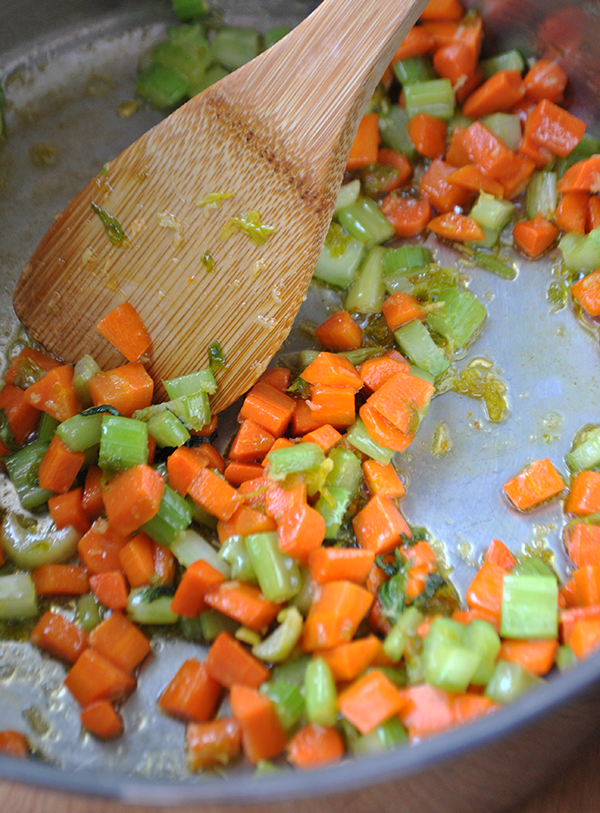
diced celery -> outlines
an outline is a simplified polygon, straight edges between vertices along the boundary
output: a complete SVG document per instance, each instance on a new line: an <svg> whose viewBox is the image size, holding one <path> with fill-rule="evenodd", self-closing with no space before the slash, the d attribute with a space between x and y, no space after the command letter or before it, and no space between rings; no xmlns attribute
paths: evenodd
<svg viewBox="0 0 600 813"><path fill-rule="evenodd" d="M450 119L454 115L455 107L455 98L452 84L448 78L435 79L405 86L404 91L406 109L409 119L420 113L426 113L432 116L444 119Z"/></svg>
<svg viewBox="0 0 600 813"><path fill-rule="evenodd" d="M167 39L174 44L185 46L190 48L203 50L208 42L204 26L199 21L189 24L170 26L167 30Z"/></svg>
<svg viewBox="0 0 600 813"><path fill-rule="evenodd" d="M18 515L12 512L8 512L2 521L0 536L2 543L2 548L6 558L14 563L20 568L33 569L42 565L63 562L76 554L78 541L82 535L71 526L67 526L59 530L55 529L52 525L25 527L21 522Z"/></svg>
<svg viewBox="0 0 600 813"><path fill-rule="evenodd" d="M370 346L342 352L340 355L342 355L349 360L351 364L357 366L361 364L365 361L371 358L375 358L381 356L385 351L385 347L381 346Z"/></svg>
<svg viewBox="0 0 600 813"><path fill-rule="evenodd" d="M76 620L77 624L86 632L90 632L100 623L101 619L98 605L92 593L88 593L77 597Z"/></svg>
<svg viewBox="0 0 600 813"><path fill-rule="evenodd" d="M190 84L187 78L175 70L159 65L153 64L139 76L136 82L136 92L144 99L161 109L170 109L175 107L185 99L190 89Z"/></svg>
<svg viewBox="0 0 600 813"><path fill-rule="evenodd" d="M530 555L522 558L519 563L512 568L511 573L513 575L540 576L551 577L556 580L557 576L550 566L539 556L535 555Z"/></svg>
<svg viewBox="0 0 600 813"><path fill-rule="evenodd" d="M328 457L334 463L333 468L327 476L325 483L327 487L336 487L341 488L347 491L354 497L358 490L362 477L362 470L361 463L357 456L352 452L346 449L338 448L334 448L329 453Z"/></svg>
<svg viewBox="0 0 600 813"><path fill-rule="evenodd" d="M101 372L101 368L90 355L85 355L75 364L72 385L79 398L81 404L84 409L92 406L92 401L89 389L89 380L94 376Z"/></svg>
<svg viewBox="0 0 600 813"><path fill-rule="evenodd" d="M376 754L391 750L400 745L408 743L408 735L401 722L397 717L392 717L384 723L380 725L367 735L360 735L358 731L354 729L353 736L348 737L350 748L353 754ZM345 728L346 732L348 731L347 725Z"/></svg>
<svg viewBox="0 0 600 813"><path fill-rule="evenodd" d="M288 606L293 606L297 608L304 618L308 613L312 604L314 595L314 584L311 578L309 568L300 568L301 578L302 584L299 592L288 602Z"/></svg>
<svg viewBox="0 0 600 813"><path fill-rule="evenodd" d="M201 612L199 617L202 637L204 642L211 643L222 632L226 632L233 636L239 627L239 623L211 608Z"/></svg>
<svg viewBox="0 0 600 813"><path fill-rule="evenodd" d="M465 626L446 618L436 618L432 623L423 645L423 662L426 682L435 687L453 692L465 692L481 662L481 654L469 649L464 644Z"/></svg>
<svg viewBox="0 0 600 813"><path fill-rule="evenodd" d="M330 668L322 658L316 657L307 664L305 673L304 692L307 720L311 723L328 726L334 726L337 721L337 692L334 678Z"/></svg>
<svg viewBox="0 0 600 813"><path fill-rule="evenodd" d="M423 268L434 262L431 250L422 246L406 246L388 249L385 253L383 258L384 270L385 275L391 275L400 272L410 273Z"/></svg>
<svg viewBox="0 0 600 813"><path fill-rule="evenodd" d="M504 52L481 61L480 66L486 80L495 73L502 70L516 70L522 73L525 68L525 63L523 57L519 51L515 50Z"/></svg>
<svg viewBox="0 0 600 813"><path fill-rule="evenodd" d="M541 171L534 171L530 179L527 190L526 203L527 218L534 219L537 214L541 213L545 218L550 219L554 217L558 201L557 182L557 176L555 172Z"/></svg>
<svg viewBox="0 0 600 813"><path fill-rule="evenodd" d="M600 463L600 426L596 426L585 433L585 438L575 446L565 457L566 462L570 470L575 473L588 469L596 468Z"/></svg>
<svg viewBox="0 0 600 813"><path fill-rule="evenodd" d="M364 244L368 248L387 241L394 235L394 228L371 198L365 197L358 199L353 203L337 211L337 219L350 235Z"/></svg>
<svg viewBox="0 0 600 813"><path fill-rule="evenodd" d="M283 24L268 30L264 33L265 50L269 48L288 34L291 30L290 26L286 24Z"/></svg>
<svg viewBox="0 0 600 813"><path fill-rule="evenodd" d="M466 626L464 636L464 646L478 653L481 657L479 665L471 679L473 685L486 686L493 674L496 660L501 648L501 641L492 624L484 620L476 619Z"/></svg>
<svg viewBox="0 0 600 813"><path fill-rule="evenodd" d="M192 97L203 91L228 75L228 71L218 65L213 65L192 85L190 85L189 96Z"/></svg>
<svg viewBox="0 0 600 813"><path fill-rule="evenodd" d="M280 611L277 618L279 626L257 645L253 646L252 651L255 657L268 662L283 662L289 657L301 638L303 627L303 617L295 606L288 606Z"/></svg>
<svg viewBox="0 0 600 813"><path fill-rule="evenodd" d="M179 447L183 445L190 439L191 435L182 422L172 412L167 409L152 417L147 424L148 432L155 440L159 448L169 447Z"/></svg>
<svg viewBox="0 0 600 813"><path fill-rule="evenodd" d="M207 41L202 50L171 42L167 40L159 43L152 49L152 58L155 64L160 65L180 73L188 80L190 87L203 76L212 59L209 46Z"/></svg>
<svg viewBox="0 0 600 813"><path fill-rule="evenodd" d="M394 73L398 81L404 86L436 79L436 74L430 58L426 56L415 56L395 61L393 64Z"/></svg>
<svg viewBox="0 0 600 813"><path fill-rule="evenodd" d="M190 528L180 534L170 546L171 551L181 565L186 568L201 560L205 561L220 572L227 578L238 578L231 575L230 565L225 556L221 556L222 549L218 551L198 533Z"/></svg>
<svg viewBox="0 0 600 813"><path fill-rule="evenodd" d="M504 583L502 603L501 632L502 637L521 639L539 639L556 638L558 634L558 585L556 579L552 576L511 575L504 576Z"/></svg>
<svg viewBox="0 0 600 813"><path fill-rule="evenodd" d="M385 288L383 280L383 261L384 249L375 245L368 253L360 269L358 277L348 292L345 304L346 310L362 313L380 313L385 296Z"/></svg>
<svg viewBox="0 0 600 813"><path fill-rule="evenodd" d="M406 272L401 272L389 275L384 275L384 285L389 294L400 292L410 294L412 295L414 291L414 285L406 278Z"/></svg>
<svg viewBox="0 0 600 813"><path fill-rule="evenodd" d="M272 681L284 681L292 684L300 689L304 688L306 667L311 661L311 655L304 655L289 660L284 663L275 665L270 676Z"/></svg>
<svg viewBox="0 0 600 813"><path fill-rule="evenodd" d="M421 321L413 320L395 331L394 337L402 353L418 366L428 372L436 378L449 367L449 363L440 347L435 344L428 331Z"/></svg>
<svg viewBox="0 0 600 813"><path fill-rule="evenodd" d="M354 279L363 257L365 250L363 243L351 237L342 254L338 256L330 247L324 245L322 249L314 271L314 276L326 283L343 288L348 288Z"/></svg>
<svg viewBox="0 0 600 813"><path fill-rule="evenodd" d="M257 580L250 556L246 548L244 537L238 535L234 535L223 541L220 549L218 553L218 557L230 566L230 579L238 579L248 583L257 584Z"/></svg>
<svg viewBox="0 0 600 813"><path fill-rule="evenodd" d="M600 267L600 227L590 231L588 235L583 235L573 232L566 233L559 242L558 246L561 251L566 269L570 271L575 271L590 272Z"/></svg>
<svg viewBox="0 0 600 813"><path fill-rule="evenodd" d="M427 382L433 386L435 383L435 378L430 373L423 369L414 365L411 365L410 370L410 374Z"/></svg>
<svg viewBox="0 0 600 813"><path fill-rule="evenodd" d="M212 52L215 60L230 70L235 70L250 61L259 54L260 46L258 32L250 29L229 27L224 27L216 33L211 43Z"/></svg>
<svg viewBox="0 0 600 813"><path fill-rule="evenodd" d="M282 448L276 449L268 453L267 458L269 466L269 477L276 480L283 479L290 474L304 472L317 468L324 462L325 456L321 447L314 443L305 442Z"/></svg>
<svg viewBox="0 0 600 813"><path fill-rule="evenodd" d="M414 157L416 153L415 147L407 132L406 126L409 119L405 109L397 105L392 105L387 113L379 116L379 130L383 145L405 155L410 159Z"/></svg>
<svg viewBox="0 0 600 813"><path fill-rule="evenodd" d="M118 471L141 464L146 463L148 459L148 429L146 424L140 421L125 417L109 415L103 415L101 429L99 465L103 470Z"/></svg>
<svg viewBox="0 0 600 813"><path fill-rule="evenodd" d="M492 676L485 690L485 696L494 702L505 705L514 701L521 695L543 681L518 663L501 659L497 662Z"/></svg>
<svg viewBox="0 0 600 813"><path fill-rule="evenodd" d="M179 19L183 22L190 20L196 17L206 16L210 9L207 0L172 0L172 6Z"/></svg>
<svg viewBox="0 0 600 813"><path fill-rule="evenodd" d="M80 452L100 443L103 418L102 414L85 416L78 414L61 423L57 428L56 433L64 445L74 452Z"/></svg>
<svg viewBox="0 0 600 813"><path fill-rule="evenodd" d="M201 391L205 392L209 394L214 394L217 390L217 385L213 373L209 368L206 368L174 379L162 381L170 399L174 400L183 396L189 396Z"/></svg>
<svg viewBox="0 0 600 813"><path fill-rule="evenodd" d="M481 120L484 125L503 141L506 146L512 151L516 151L520 144L522 137L522 131L519 115L500 112L486 116Z"/></svg>
<svg viewBox="0 0 600 813"><path fill-rule="evenodd" d="M291 731L297 724L300 720L304 711L304 699L298 687L295 685L283 680L269 680L261 685L259 691L270 699L274 703L278 716L283 727L287 731Z"/></svg>
<svg viewBox="0 0 600 813"><path fill-rule="evenodd" d="M298 593L301 587L301 578L298 566L292 558L286 555L279 549L277 532L265 532L250 535L245 538L245 544L251 560L261 590L267 599L278 603L282 603L288 600Z"/></svg>
<svg viewBox="0 0 600 813"><path fill-rule="evenodd" d="M578 663L578 659L570 645L563 645L558 648L556 656L556 665L561 672L569 670Z"/></svg>
<svg viewBox="0 0 600 813"><path fill-rule="evenodd" d="M38 441L42 443L48 443L51 441L55 434L60 422L47 413L42 413L38 426L37 434L38 436Z"/></svg>
<svg viewBox="0 0 600 813"><path fill-rule="evenodd" d="M29 510L40 507L52 496L54 492L41 488L38 479L38 472L39 466L49 444L38 440L26 446L4 459L8 474L16 490L23 508Z"/></svg>
<svg viewBox="0 0 600 813"><path fill-rule="evenodd" d="M432 310L428 315L426 321L429 327L453 344L455 348L466 347L479 332L487 316L486 308L470 291L451 288L443 291L439 294L436 304L436 310Z"/></svg>
<svg viewBox="0 0 600 813"><path fill-rule="evenodd" d="M187 501L169 486L165 484L159 509L156 515L140 528L157 542L166 546L171 546L179 537L184 530L190 525L192 518L192 511Z"/></svg>
<svg viewBox="0 0 600 813"><path fill-rule="evenodd" d="M177 623L179 616L172 612L170 606L173 595L156 595L156 588L141 587L132 589L129 594L127 605L127 615L134 622L138 624L158 625L173 624Z"/></svg>
<svg viewBox="0 0 600 813"><path fill-rule="evenodd" d="M372 439L368 433L362 419L358 418L356 422L346 431L346 440L357 449L383 465L389 464L394 456L394 451L386 447L382 446Z"/></svg>
<svg viewBox="0 0 600 813"><path fill-rule="evenodd" d="M383 644L384 652L392 661L397 662L403 657L404 653L409 637L414 636L417 628L423 619L423 615L415 606L411 606L404 610L400 618L394 625L386 637Z"/></svg>
<svg viewBox="0 0 600 813"><path fill-rule="evenodd" d="M492 229L502 229L509 221L513 215L514 211L514 205L508 201L502 199L498 199L487 193L481 192L478 199L470 211L470 215L480 226Z"/></svg>
<svg viewBox="0 0 600 813"><path fill-rule="evenodd" d="M344 185L340 189L338 193L334 210L334 216L340 210L345 208L355 203L359 196L361 189L360 180L356 179Z"/></svg>
<svg viewBox="0 0 600 813"><path fill-rule="evenodd" d="M26 573L17 573L0 577L0 620L19 620L36 616L38 612L36 593L34 584L30 575Z"/></svg>
<svg viewBox="0 0 600 813"><path fill-rule="evenodd" d="M314 508L321 514L325 522L326 529L325 536L326 539L336 539L352 496L348 490L334 486L327 488L326 494L321 493Z"/></svg>
<svg viewBox="0 0 600 813"><path fill-rule="evenodd" d="M469 241L468 245L471 246L486 248L493 248L498 242L501 231L498 229L491 229L484 226L480 226L484 234L484 239L476 241Z"/></svg>

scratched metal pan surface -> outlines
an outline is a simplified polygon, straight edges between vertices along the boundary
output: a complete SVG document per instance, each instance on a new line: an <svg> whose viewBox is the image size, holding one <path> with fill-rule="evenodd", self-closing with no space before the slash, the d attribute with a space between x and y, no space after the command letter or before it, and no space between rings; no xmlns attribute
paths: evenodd
<svg viewBox="0 0 600 813"><path fill-rule="evenodd" d="M24 729L46 761L20 762L0 758L0 796L26 786L42 786L134 803L167 807L210 805L212 809L243 802L264 807L268 803L315 810L316 798L327 799L326 810L362 810L376 799L381 809L467 811L501 809L542 779L573 748L600 715L591 689L600 678L600 661L595 657L499 714L410 749L346 763L308 776L288 771L251 780L243 768L233 768L228 779L189 776L183 756L183 726L156 712L155 700L183 658L204 652L182 642L156 639L153 660L143 671L138 690L124 706L125 735L115 743L103 744L81 732L78 707L63 686L64 668L24 643L0 642L0 728ZM577 430L599 420L600 392L598 335L582 326L569 306L553 310L546 293L557 279L557 256L535 264L516 259L518 274L514 281L503 280L484 270L462 265L470 289L486 304L489 316L482 331L466 357L455 361L458 370L477 357L508 385L509 416L503 423L490 423L481 402L450 392L435 399L410 450L396 461L409 483L402 509L410 523L427 527L435 540L444 545L457 587L464 592L488 543L497 536L514 550L551 548L561 577L569 572L561 540L562 512L557 502L524 516L508 508L500 486L533 459L549 456L565 475L564 457ZM40 0L4 0L0 6L0 76L5 90L8 139L0 151L0 346L3 361L22 336L10 301L21 268L55 216L100 167L156 122L161 115L144 107L127 119L116 114L120 104L132 99L139 55L164 35L166 25L173 22L167 3L67 0L47 4ZM570 74L575 101L571 109L585 118L597 133L600 62L598 3L486 0L479 4L493 34L494 51L517 45L527 54L560 54ZM265 29L282 21L297 23L316 2L220 2L226 22ZM334 292L313 288L298 319L318 323L341 304ZM433 455L433 434L442 421L452 446L444 456ZM304 332L296 329L280 350L285 355L309 345ZM448 264L460 261L457 254L430 241L437 258ZM11 486L2 481L0 493L4 508L15 506ZM40 146L49 147L45 166L30 160ZM487 779L474 755L488 753ZM521 750L536 755L525 771ZM73 796L67 809L79 810ZM227 418L234 427L234 409Z"/></svg>

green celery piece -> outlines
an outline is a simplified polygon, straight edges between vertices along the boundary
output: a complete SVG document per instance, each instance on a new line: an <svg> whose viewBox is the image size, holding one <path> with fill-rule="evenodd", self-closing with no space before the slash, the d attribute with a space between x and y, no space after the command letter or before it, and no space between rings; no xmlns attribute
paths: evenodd
<svg viewBox="0 0 600 813"><path fill-rule="evenodd" d="M235 70L250 61L259 54L260 46L259 37L256 31L244 28L224 27L216 33L211 43L211 47L214 59L229 70Z"/></svg>
<svg viewBox="0 0 600 813"><path fill-rule="evenodd" d="M578 659L573 650L569 645L559 646L556 656L556 665L561 672L567 671L578 663Z"/></svg>
<svg viewBox="0 0 600 813"><path fill-rule="evenodd" d="M98 605L94 598L93 594L89 593L77 597L76 618L76 622L84 631L89 633L100 623L101 619Z"/></svg>
<svg viewBox="0 0 600 813"><path fill-rule="evenodd" d="M34 617L39 613L34 583L30 575L26 573L16 573L0 577L0 620L4 621L11 620L19 620Z"/></svg>
<svg viewBox="0 0 600 813"><path fill-rule="evenodd" d="M207 15L210 11L210 7L207 0L172 0L172 6L179 19L184 22L194 19L196 17L202 17Z"/></svg>
<svg viewBox="0 0 600 813"><path fill-rule="evenodd" d="M275 665L271 673L271 681L284 681L293 685L300 689L304 687L306 667L312 659L310 655L304 655L289 660L284 663Z"/></svg>
<svg viewBox="0 0 600 813"><path fill-rule="evenodd" d="M519 115L499 112L484 117L481 121L484 125L503 141L506 146L512 151L516 151L520 144L522 137L522 131Z"/></svg>
<svg viewBox="0 0 600 813"><path fill-rule="evenodd" d="M159 109L171 109L182 103L188 95L190 90L189 80L179 72L161 65L153 64L139 76L136 82L136 93Z"/></svg>
<svg viewBox="0 0 600 813"><path fill-rule="evenodd" d="M240 580L249 583L254 584L258 583L250 555L246 548L244 537L238 535L234 535L224 540L218 553L219 558L225 561L231 567L230 578L236 580Z"/></svg>
<svg viewBox="0 0 600 813"><path fill-rule="evenodd" d="M305 673L304 690L306 717L310 723L328 726L334 726L337 721L337 692L334 678L330 668L322 658L316 657L307 664Z"/></svg>
<svg viewBox="0 0 600 813"><path fill-rule="evenodd" d="M600 153L600 139L597 138L585 132L580 141L569 155L562 158L558 158L555 164L555 169L559 177L563 175L565 171L575 163L590 157L593 155Z"/></svg>
<svg viewBox="0 0 600 813"><path fill-rule="evenodd" d="M56 433L64 445L74 452L82 452L100 443L103 418L102 414L84 416L78 414L61 423L56 429Z"/></svg>
<svg viewBox="0 0 600 813"><path fill-rule="evenodd" d="M212 643L221 632L226 632L233 636L239 627L239 623L211 608L202 611L199 617L200 624L203 641L209 644Z"/></svg>
<svg viewBox="0 0 600 813"><path fill-rule="evenodd" d="M75 364L72 385L84 409L92 406L92 399L89 390L89 380L94 376L102 372L101 368L90 355L85 355Z"/></svg>
<svg viewBox="0 0 600 813"><path fill-rule="evenodd" d="M348 292L345 304L346 310L362 313L380 313L385 296L385 290L383 272L383 263L384 249L379 246L374 246L369 251L360 269L358 277Z"/></svg>
<svg viewBox="0 0 600 813"><path fill-rule="evenodd" d="M9 477L16 490L23 508L29 510L40 507L55 493L40 487L38 477L38 470L42 459L50 443L37 440L26 446L4 459Z"/></svg>
<svg viewBox="0 0 600 813"><path fill-rule="evenodd" d="M481 61L479 65L484 75L484 79L488 79L495 73L502 70L516 70L522 73L525 68L525 64L522 54L517 50L511 50L496 55Z"/></svg>
<svg viewBox="0 0 600 813"><path fill-rule="evenodd" d="M562 252L565 268L570 271L586 272L590 272L600 267L600 228L595 228L586 235L581 235L574 232L570 232L564 235L559 242L558 247Z"/></svg>
<svg viewBox="0 0 600 813"><path fill-rule="evenodd" d="M261 694L265 695L274 703L277 714L284 729L288 732L292 731L300 721L304 711L304 699L299 689L296 685L289 683L284 680L269 680L261 685L259 690Z"/></svg>
<svg viewBox="0 0 600 813"><path fill-rule="evenodd" d="M37 433L39 442L46 443L51 441L55 434L60 422L47 413L42 413L38 427Z"/></svg>
<svg viewBox="0 0 600 813"><path fill-rule="evenodd" d="M455 113L455 97L450 79L442 79L435 79L405 86L404 91L406 109L409 119L420 113L426 113L432 116L444 119L450 119Z"/></svg>
<svg viewBox="0 0 600 813"><path fill-rule="evenodd" d="M436 78L436 74L430 58L426 56L415 56L393 62L393 71L399 83L404 86L428 81Z"/></svg>
<svg viewBox="0 0 600 813"><path fill-rule="evenodd" d="M388 293L391 294L399 292L414 295L414 285L406 278L406 272L401 271L395 274L385 275L384 278L384 286Z"/></svg>
<svg viewBox="0 0 600 813"><path fill-rule="evenodd" d="M511 574L515 575L538 576L551 577L557 580L557 576L550 566L537 555L530 555L522 558L511 570Z"/></svg>
<svg viewBox="0 0 600 813"><path fill-rule="evenodd" d="M410 370L410 374L425 381L434 386L435 382L435 378L430 373L415 365L411 365Z"/></svg>
<svg viewBox="0 0 600 813"><path fill-rule="evenodd" d="M574 447L566 456L565 460L570 470L575 473L588 469L596 468L600 463L600 426L596 426L589 430L585 434L585 438Z"/></svg>
<svg viewBox="0 0 600 813"><path fill-rule="evenodd" d="M485 689L485 696L494 702L504 705L512 702L535 686L544 682L535 675L527 670L520 663L502 660L497 661L493 674Z"/></svg>
<svg viewBox="0 0 600 813"><path fill-rule="evenodd" d="M417 628L423 619L423 615L415 606L411 606L404 610L400 618L394 625L386 637L383 644L384 652L392 661L397 662L403 657L404 653L409 637L413 637L416 633Z"/></svg>
<svg viewBox="0 0 600 813"><path fill-rule="evenodd" d="M169 410L190 430L198 431L210 423L211 418L209 397L206 392L201 391L193 394L180 397L168 403Z"/></svg>
<svg viewBox="0 0 600 813"><path fill-rule="evenodd" d="M189 93L190 98L205 90L222 79L230 73L219 65L213 65L194 83L190 86Z"/></svg>
<svg viewBox="0 0 600 813"><path fill-rule="evenodd" d="M140 464L147 463L148 457L148 429L146 424L140 421L125 417L109 415L103 415L102 418L99 459L99 465L101 469L117 472Z"/></svg>
<svg viewBox="0 0 600 813"><path fill-rule="evenodd" d="M351 205L356 202L360 194L361 188L360 180L356 179L341 187L338 193L334 210L334 215L336 215L339 210Z"/></svg>
<svg viewBox="0 0 600 813"><path fill-rule="evenodd" d="M171 69L183 75L188 81L191 88L204 74L210 63L211 59L210 49L207 41L202 50L171 42L167 40L159 43L152 49L152 58L155 64Z"/></svg>
<svg viewBox="0 0 600 813"><path fill-rule="evenodd" d="M314 508L321 514L325 522L326 529L325 536L326 539L336 539L348 507L350 503L352 496L348 490L334 486L327 487L327 495L321 493Z"/></svg>
<svg viewBox="0 0 600 813"><path fill-rule="evenodd" d="M209 367L174 379L162 381L170 399L174 400L180 397L193 395L201 391L205 392L209 394L214 394L217 390L217 385L213 374Z"/></svg>
<svg viewBox="0 0 600 813"><path fill-rule="evenodd" d="M394 235L394 228L371 198L364 197L358 199L353 203L337 212L337 219L350 235L364 244L367 249L391 239Z"/></svg>
<svg viewBox="0 0 600 813"><path fill-rule="evenodd" d="M468 246L486 248L493 248L498 242L501 232L497 229L492 229L482 226L481 227L484 234L484 239L476 241L469 241Z"/></svg>
<svg viewBox="0 0 600 813"><path fill-rule="evenodd" d="M446 618L436 618L432 623L423 644L423 662L426 682L435 687L452 692L465 692L481 662L481 654L465 647L465 626Z"/></svg>
<svg viewBox="0 0 600 813"><path fill-rule="evenodd" d="M514 205L508 201L495 198L491 195L485 192L481 192L478 199L470 211L470 216L481 226L489 229L500 230L509 222L515 211Z"/></svg>
<svg viewBox="0 0 600 813"><path fill-rule="evenodd" d="M268 453L267 458L269 465L269 478L278 480L283 479L289 474L309 471L318 467L324 462L325 458L324 452L317 444L307 442L274 450Z"/></svg>
<svg viewBox="0 0 600 813"><path fill-rule="evenodd" d="M396 717L392 717L384 723L380 725L367 735L360 735L358 731L354 729L355 734L350 738L350 748L353 754L376 754L391 750L400 745L408 744L408 735L400 720ZM348 730L345 725L345 730Z"/></svg>
<svg viewBox="0 0 600 813"><path fill-rule="evenodd" d="M264 39L265 49L269 48L277 42L284 38L291 30L290 26L286 24L283 24L276 27L271 28L264 33Z"/></svg>
<svg viewBox="0 0 600 813"><path fill-rule="evenodd" d="M302 616L296 607L288 605L280 611L277 617L279 626L257 645L253 646L252 652L255 657L271 663L286 661L300 641L303 629L303 620Z"/></svg>
<svg viewBox="0 0 600 813"><path fill-rule="evenodd" d="M416 365L428 372L436 378L449 367L449 363L441 349L433 341L426 327L418 320L414 320L394 331L394 337L402 353L407 356Z"/></svg>
<svg viewBox="0 0 600 813"><path fill-rule="evenodd" d="M346 449L338 448L334 448L329 453L328 457L333 462L334 466L327 476L325 483L327 488L334 487L340 488L349 492L352 497L356 496L362 477L362 469L360 460L354 453Z"/></svg>
<svg viewBox="0 0 600 813"><path fill-rule="evenodd" d="M129 594L127 605L127 616L135 623L142 625L146 624L153 625L165 625L177 623L179 616L172 612L170 605L173 598L172 594L155 596L156 588L141 587L132 589Z"/></svg>
<svg viewBox="0 0 600 813"><path fill-rule="evenodd" d="M349 443L357 449L383 465L389 464L394 456L394 451L386 447L382 446L372 439L368 433L362 419L358 418L354 424L346 431L346 438Z"/></svg>
<svg viewBox="0 0 600 813"><path fill-rule="evenodd" d="M287 601L298 593L302 585L302 580L298 566L292 558L286 555L279 549L277 532L266 532L249 535L245 539L245 544L251 560L261 591L268 600L280 603Z"/></svg>
<svg viewBox="0 0 600 813"><path fill-rule="evenodd" d="M144 524L140 529L157 542L168 547L172 545L189 526L192 520L192 511L187 501L169 486L165 484L158 512L152 519Z"/></svg>
<svg viewBox="0 0 600 813"><path fill-rule="evenodd" d="M527 190L526 201L526 211L528 219L534 219L539 212L547 219L552 219L555 214L558 202L557 181L557 176L555 172L543 171L534 171L530 179Z"/></svg>
<svg viewBox="0 0 600 813"><path fill-rule="evenodd" d="M194 23L167 27L167 35L168 41L174 44L198 50L202 52L208 44L205 28L199 21Z"/></svg>
<svg viewBox="0 0 600 813"><path fill-rule="evenodd" d="M406 246L388 249L385 253L383 260L385 276L392 275L400 272L409 273L413 273L424 268L433 262L433 256L431 250L422 246Z"/></svg>
<svg viewBox="0 0 600 813"><path fill-rule="evenodd" d="M351 364L358 366L368 359L378 357L384 353L386 348L382 346L373 346L369 347L365 347L354 350L345 351L339 354L343 356L349 360Z"/></svg>
<svg viewBox="0 0 600 813"><path fill-rule="evenodd" d="M387 113L379 116L379 131L384 146L404 154L407 158L412 159L416 154L415 146L409 136L406 128L409 118L404 108L397 105L392 105Z"/></svg>
<svg viewBox="0 0 600 813"><path fill-rule="evenodd" d="M328 284L343 288L347 288L352 284L365 252L364 244L354 238L350 238L349 242L342 254L338 256L332 252L331 248L324 244L314 271L314 276Z"/></svg>
<svg viewBox="0 0 600 813"><path fill-rule="evenodd" d="M502 637L521 639L545 639L558 637L558 585L555 576L512 575L512 573L505 576L502 603L501 629L500 633Z"/></svg>
<svg viewBox="0 0 600 813"><path fill-rule="evenodd" d="M191 435L182 422L171 412L167 409L158 414L153 416L147 423L148 433L153 437L160 448L169 447L179 447L183 445L190 439Z"/></svg>
<svg viewBox="0 0 600 813"><path fill-rule="evenodd" d="M478 653L481 657L480 664L471 679L473 685L483 686L487 685L493 674L496 660L501 648L501 641L492 624L484 620L476 619L466 626L464 637L464 644L466 648Z"/></svg>
<svg viewBox="0 0 600 813"><path fill-rule="evenodd" d="M484 305L470 291L451 288L443 291L438 295L437 303L438 309L430 311L426 320L428 326L453 344L455 348L462 348L467 346L479 332L487 316L487 311ZM439 308L440 303L444 306Z"/></svg>

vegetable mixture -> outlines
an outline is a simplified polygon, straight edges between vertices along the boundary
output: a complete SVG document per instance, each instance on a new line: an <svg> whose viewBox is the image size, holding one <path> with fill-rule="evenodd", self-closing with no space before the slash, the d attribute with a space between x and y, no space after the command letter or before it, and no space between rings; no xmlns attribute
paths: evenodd
<svg viewBox="0 0 600 813"><path fill-rule="evenodd" d="M476 339L488 312L455 268L438 265L421 238L431 231L483 268L510 280L517 272L502 248L510 243L530 258L541 257L558 240L574 305L590 323L600 314L600 142L585 133L585 124L561 106L568 79L557 61L525 61L517 50L480 60L483 20L453 0L432 0L397 52L359 128L315 278L343 294L345 307L315 329L320 349L302 352L290 367L270 367L243 400L238 429L223 457L214 445L219 425L209 406L227 357L217 338L207 350L209 366L163 383L170 400L153 404L154 383L143 365L152 340L131 301L103 317L97 330L125 356L126 364L103 372L89 355L72 367L27 346L11 358L0 394L0 455L24 510L49 512L52 524L35 526L13 512L3 518L0 537L0 615L5 633L24 638L66 665L65 685L81 709L81 727L99 739L117 738L124 729L119 710L143 678L154 634L174 633L190 641L190 659L173 665L172 679L156 700L162 712L181 720L189 771L210 769L242 758L264 771L281 758L302 769L410 743L497 710L540 682L553 668L566 669L600 645L600 426L582 429L566 459L570 481L547 459L535 461L503 486L508 510L527 511L564 496L566 550L574 566L571 580L561 585L548 557L522 554L493 539L462 603L426 529L409 526L400 510L406 484L394 466L396 455L409 449L433 397L451 389L484 399L490 420L507 418L504 384L470 366L457 375L451 362ZM152 50L138 83L138 93L160 107L173 107L256 54L260 40L250 32L221 28L208 43L198 0L176 0L175 7L184 22ZM31 748L23 732L1 731L0 752L26 757ZM228 190L201 190L204 204L216 207ZM205 271L216 273L207 247ZM114 239L115 224L107 223L107 239Z"/></svg>

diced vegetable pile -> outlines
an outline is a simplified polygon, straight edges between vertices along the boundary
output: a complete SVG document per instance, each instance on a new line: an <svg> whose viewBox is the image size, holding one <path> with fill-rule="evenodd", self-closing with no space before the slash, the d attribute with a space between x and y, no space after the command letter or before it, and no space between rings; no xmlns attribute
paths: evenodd
<svg viewBox="0 0 600 813"><path fill-rule="evenodd" d="M440 267L420 236L429 231L453 243L479 266L511 279L516 273L511 259L499 253L509 244L535 259L558 240L575 305L592 319L600 313L600 143L585 134L585 124L561 106L568 78L558 63L543 58L526 64L518 50L479 60L483 23L477 12L464 13L458 0L432 0L396 54L359 128L315 278L343 294L345 306L315 330L320 349L302 352L294 368L270 367L243 400L238 429L224 457L216 450L217 420L209 408L226 356L217 341L207 349L211 366L163 383L169 400L153 404L154 384L143 363L152 340L130 301L108 314L97 327L128 362L104 373L89 355L71 367L27 346L12 357L0 396L0 454L24 510L48 509L51 523L34 527L12 512L3 519L0 540L0 620L66 665L65 686L81 707L82 727L102 740L119 736L124 729L120 709L143 676L155 632L168 626L190 642L190 658L173 666L173 677L156 701L161 710L186 724L186 755L191 772L225 765L241 756L263 770L279 756L302 769L339 761L347 754L377 753L491 713L539 683L556 665L564 670L600 645L600 426L582 429L565 461L572 476L568 484L549 459L535 461L503 486L511 510L528 511L565 495L565 544L574 569L571 580L561 586L548 556L520 554L494 539L461 604L428 531L408 525L399 507L406 488L393 457L408 450L435 394L451 389L485 399L490 420L506 418L503 385L471 368L456 376L451 360L475 340L488 314L454 266ZM258 36L222 27L207 43L200 0L175 0L183 24L155 48L138 84L138 92L159 106L172 107L258 52ZM23 733L0 731L0 751L20 757L29 752ZM208 201L227 195L200 189Z"/></svg>

